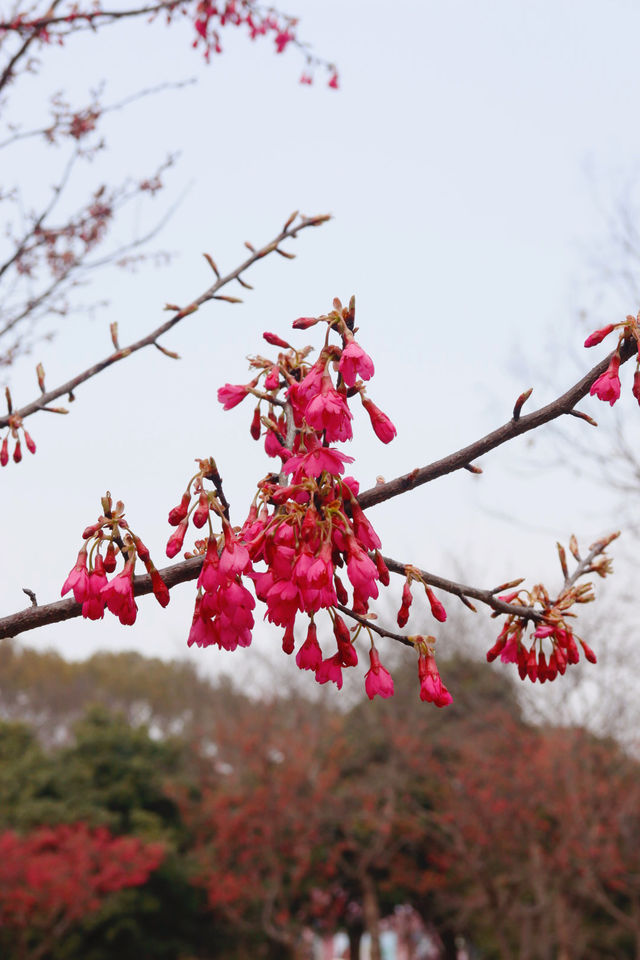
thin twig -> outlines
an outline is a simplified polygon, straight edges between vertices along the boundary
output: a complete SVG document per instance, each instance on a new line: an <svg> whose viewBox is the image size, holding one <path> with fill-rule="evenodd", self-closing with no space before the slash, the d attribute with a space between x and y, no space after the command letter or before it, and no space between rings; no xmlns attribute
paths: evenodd
<svg viewBox="0 0 640 960"><path fill-rule="evenodd" d="M540 612L531 607L503 602L490 590L482 589L452 581L418 568L416 568L421 577L427 584L457 596L462 600L466 597L471 597L487 605L497 612L529 619L537 622L542 619ZM382 558L390 571L405 577L407 565L391 558L384 556Z"/></svg>
<svg viewBox="0 0 640 960"><path fill-rule="evenodd" d="M215 298L218 291L239 276L256 262L275 251L276 247L285 240L295 238L300 231L312 226L316 226L327 221L329 217L324 215L316 217L302 217L298 223L280 232L275 239L255 252L241 264L225 276L220 277L217 281L189 304L180 310L169 320L162 324L145 337L116 351L58 387L41 395L35 400L14 413L23 420L47 406L53 401L74 391L77 386L90 379L117 362L148 346L155 345L155 341L170 330L185 317L193 313L204 303ZM0 429L8 425L9 416L0 417Z"/></svg>
<svg viewBox="0 0 640 960"><path fill-rule="evenodd" d="M465 468L475 460L506 442L572 411L576 404L588 394L595 380L605 372L613 354L610 354L593 368L563 395L540 409L517 420L510 419L507 423L471 444L439 460L385 483L381 483L360 494L358 498L363 509L376 505L454 471ZM636 340L630 339L624 342L620 350L621 362L626 362L637 352Z"/></svg>

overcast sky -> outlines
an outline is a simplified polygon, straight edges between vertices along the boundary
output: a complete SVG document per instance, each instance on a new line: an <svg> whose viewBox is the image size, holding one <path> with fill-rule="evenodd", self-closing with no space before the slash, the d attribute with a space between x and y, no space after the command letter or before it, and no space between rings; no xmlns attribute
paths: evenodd
<svg viewBox="0 0 640 960"><path fill-rule="evenodd" d="M87 185L147 174L171 150L181 153L151 211L160 213L185 190L183 201L154 245L176 255L168 265L131 274L113 272L82 292L83 303L108 298L111 306L92 317L83 312L61 323L57 338L9 371L17 406L34 397L33 365L42 358L50 387L110 352L108 322L117 319L123 344L160 324L164 302L187 303L212 282L204 251L225 271L244 259L243 242L265 243L293 210L334 215L331 224L299 235L296 260L266 259L253 270L244 305L209 304L163 341L184 358L178 363L146 350L79 389L69 417L35 416L28 424L39 451L2 471L3 614L24 605L23 585L34 589L40 602L55 600L80 545L80 532L97 517L105 488L126 502L128 519L163 567L167 510L177 502L197 456L216 456L237 523L241 523L266 459L248 437L250 408L224 413L214 397L219 384L247 380L246 354L265 350L259 336L266 328L286 336L295 317L327 311L334 296L356 295L359 338L377 365L369 394L397 423L398 440L384 448L372 438L367 419L355 413L354 472L365 488L442 456L506 421L519 392L533 385L532 409L562 392L605 351L580 352L585 333L576 312L593 306L591 251L607 239L601 212L635 179L640 154L638 39L640 10L631 0L530 2L304 0L289 0L288 12L300 16L299 36L340 67L340 90L329 90L323 73L312 88L298 84L304 64L294 49L275 57L270 41L252 44L237 31L223 33L224 54L205 67L187 25L118 25L43 53L43 71L14 85L13 116L37 118L49 93L62 88L79 99L104 78L106 103L153 84L196 77L196 85L142 101L106 119L109 152L85 171ZM527 471L526 461L544 462L547 447L524 439L484 460L481 479L462 471L369 512L388 555L485 587L518 575L557 583L555 541L575 532L585 545L617 524L609 491L553 471ZM143 598L136 626L123 629L109 614L102 624L75 622L49 627L24 638L37 646L54 645L70 657L84 657L100 646L174 657L184 652L196 586L176 589L167 612ZM3 180L14 183L36 156L33 194L53 180L62 152L3 154ZM616 321L639 308L611 291L603 321ZM123 239L152 222L141 205L117 229ZM213 673L228 654L209 649L195 654ZM625 419L637 418L638 407L628 391L621 402ZM604 423L610 409L591 400L581 405ZM566 429L584 435L587 426L572 418ZM280 643L263 630L260 644Z"/></svg>

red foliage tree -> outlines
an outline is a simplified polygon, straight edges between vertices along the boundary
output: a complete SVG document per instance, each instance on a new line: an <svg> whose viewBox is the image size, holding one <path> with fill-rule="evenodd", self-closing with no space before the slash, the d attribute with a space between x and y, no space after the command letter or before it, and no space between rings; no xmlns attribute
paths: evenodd
<svg viewBox="0 0 640 960"><path fill-rule="evenodd" d="M543 731L525 727L505 715L496 712L493 731L485 727L478 736L471 731L449 759L442 805L435 815L442 853L447 863L446 881L438 893L442 909L451 911L463 930L470 925L479 935L497 943L502 960L578 960L627 955L629 941L640 944L638 812L640 781L637 764L610 741L599 740L582 729L551 728Z"/></svg>
<svg viewBox="0 0 640 960"><path fill-rule="evenodd" d="M163 860L164 852L161 843L146 844L134 837L113 837L105 828L92 830L82 823L40 828L24 836L8 831L0 835L0 929L9 933L15 941L16 960L36 960L45 955L76 922L99 909L108 895L123 888L143 885Z"/></svg>

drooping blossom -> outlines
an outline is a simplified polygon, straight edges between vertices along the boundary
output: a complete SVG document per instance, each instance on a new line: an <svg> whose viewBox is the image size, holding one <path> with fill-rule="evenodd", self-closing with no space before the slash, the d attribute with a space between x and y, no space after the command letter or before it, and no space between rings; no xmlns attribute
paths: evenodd
<svg viewBox="0 0 640 960"><path fill-rule="evenodd" d="M185 517L178 525L168 540L166 548L166 554L170 559L176 556L182 547L188 526L188 518Z"/></svg>
<svg viewBox="0 0 640 960"><path fill-rule="evenodd" d="M378 653L376 648L372 646L369 653L370 657L370 667L365 676L365 688L368 698L372 699L377 695L384 699L393 696L394 690L393 678L389 672L381 665Z"/></svg>
<svg viewBox="0 0 640 960"><path fill-rule="evenodd" d="M65 581L61 590L61 597L72 589L76 602L83 603L88 595L88 586L89 576L86 568L87 558L87 552L84 546L79 552L77 558L76 563Z"/></svg>
<svg viewBox="0 0 640 960"><path fill-rule="evenodd" d="M369 415L373 430L378 438L382 442L386 444L390 442L396 436L397 432L395 427L387 415L382 412L369 398L362 397L362 403Z"/></svg>
<svg viewBox="0 0 640 960"><path fill-rule="evenodd" d="M347 440L352 438L352 432L351 423L352 415L348 407L345 396L334 388L330 376L325 373L322 379L321 391L309 403L305 409L304 416L308 424L318 431L325 431L326 438L329 442Z"/></svg>
<svg viewBox="0 0 640 960"><path fill-rule="evenodd" d="M433 592L429 587L425 585L425 589L430 606L432 614L437 621L441 622L445 622L447 618L447 614L443 605L435 596Z"/></svg>
<svg viewBox="0 0 640 960"><path fill-rule="evenodd" d="M94 620L102 619L104 616L105 600L102 594L102 589L106 586L107 582L104 563L101 555L96 553L94 568L89 572L87 588L84 601L82 607L82 617Z"/></svg>
<svg viewBox="0 0 640 960"><path fill-rule="evenodd" d="M318 683L323 684L329 682L334 682L339 690L341 689L343 682L341 658L339 652L331 657L322 661L316 669L315 678Z"/></svg>
<svg viewBox="0 0 640 960"><path fill-rule="evenodd" d="M127 560L123 571L112 579L101 591L102 596L110 612L117 616L123 625L132 625L135 621L137 613L137 606L134 599L133 590L133 580L134 560Z"/></svg>
<svg viewBox="0 0 640 960"><path fill-rule="evenodd" d="M344 473L345 464L353 462L353 458L332 447L324 447L310 436L306 440L307 448L306 452L291 456L283 467L284 472L293 474L292 481L297 484L305 477L319 477L324 471L335 475Z"/></svg>
<svg viewBox="0 0 640 960"><path fill-rule="evenodd" d="M382 545L380 539L374 529L358 502L355 499L350 502L352 516L356 537L364 548L371 551L379 549Z"/></svg>
<svg viewBox="0 0 640 960"><path fill-rule="evenodd" d="M420 685L420 699L428 702L432 702L439 707L443 707L453 702L451 695L442 681L433 655L429 653L425 654L421 652L419 656L419 661L418 666Z"/></svg>
<svg viewBox="0 0 640 960"><path fill-rule="evenodd" d="M351 339L343 351L339 363L339 370L345 383L349 387L354 387L358 375L364 380L368 380L374 375L374 364L370 357L356 341L355 339Z"/></svg>
<svg viewBox="0 0 640 960"><path fill-rule="evenodd" d="M403 628L407 624L409 617L409 612L413 599L409 582L407 579L403 586L401 605L397 615L397 622L399 627Z"/></svg>
<svg viewBox="0 0 640 960"><path fill-rule="evenodd" d="M170 603L170 595L167 587L155 566L151 565L150 574L153 592L159 604L164 608Z"/></svg>
<svg viewBox="0 0 640 960"><path fill-rule="evenodd" d="M595 381L590 390L590 394L598 396L602 401L609 402L611 406L619 399L621 386L619 376L620 357L616 352L612 357L609 366L605 372Z"/></svg>
<svg viewBox="0 0 640 960"><path fill-rule="evenodd" d="M322 652L317 639L317 629L315 624L312 620L309 625L307 636L296 656L296 663L299 668L303 670L311 670L316 671L322 662Z"/></svg>

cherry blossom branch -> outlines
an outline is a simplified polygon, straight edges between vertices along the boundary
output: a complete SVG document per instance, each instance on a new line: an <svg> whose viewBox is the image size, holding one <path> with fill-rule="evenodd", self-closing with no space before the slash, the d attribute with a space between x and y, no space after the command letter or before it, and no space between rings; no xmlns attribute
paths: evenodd
<svg viewBox="0 0 640 960"><path fill-rule="evenodd" d="M588 394L592 385L609 367L613 352L595 366L573 386L560 397L531 414L514 418L477 441L439 460L385 483L381 483L361 493L358 498L363 509L376 505L459 469L469 469L476 459L512 439L566 414L575 415L574 406ZM621 364L630 359L637 352L637 345L634 339L626 339L620 348Z"/></svg>
<svg viewBox="0 0 640 960"><path fill-rule="evenodd" d="M32 605L24 610L0 619L0 639L14 637L21 633L47 625L76 618L82 614L82 605L71 598L40 606L36 605L34 592L25 588ZM468 596L483 603L498 613L513 616L538 623L544 619L540 611L524 605L507 603L495 595L505 589L505 584L489 590L456 582L414 567L426 584L459 597L464 602ZM203 556L197 556L168 566L159 571L166 586L170 589L179 584L198 579L203 563ZM579 561L573 575L567 576L561 592L568 590L584 574L598 570L592 563L617 534L593 543L587 556ZM414 646L408 636L390 631L367 617L362 616L344 605L336 604L337 609L382 637L386 637L407 646ZM154 591L150 575L140 575L133 578L133 596L144 596ZM384 555L383 559L389 571L405 577L407 565Z"/></svg>
<svg viewBox="0 0 640 960"><path fill-rule="evenodd" d="M407 646L412 647L414 646L413 642L407 636L390 631L382 627L371 619L357 613L350 608L340 604L335 604L336 608L349 617L355 620L363 626L379 635L379 636L388 638Z"/></svg>
<svg viewBox="0 0 640 960"><path fill-rule="evenodd" d="M24 610L0 619L0 639L14 637L21 633L47 625L64 621L81 616L83 604L77 603L73 597L40 606L31 606ZM159 571L164 582L169 589L181 583L197 579L203 562L203 556L197 556L185 561L174 564ZM153 589L150 575L134 576L133 585L134 596L142 596L151 593Z"/></svg>
<svg viewBox="0 0 640 960"><path fill-rule="evenodd" d="M491 590L478 588L452 581L419 568L415 568L425 583L456 596L464 602L465 598L471 597L485 604L498 613L516 616L536 621L541 619L540 613L533 608L517 604L506 603L495 596L505 588L500 586ZM405 578L407 565L391 558L383 556L384 562L390 571Z"/></svg>
<svg viewBox="0 0 640 960"><path fill-rule="evenodd" d="M287 222L278 235L271 241L260 249L252 249L251 255L240 265L224 276L220 274L213 260L207 256L207 260L217 276L216 281L184 308L168 307L177 311L172 318L159 326L149 334L139 340L119 349L53 390L43 392L40 397L13 413L13 417L18 417L22 420L46 408L59 397L73 393L76 387L90 379L117 362L148 346L160 346L156 341L187 316L197 311L201 305L211 300L218 299L233 303L243 302L237 298L224 296L218 293L222 288L234 280L242 281L241 275L259 260L274 252L282 253L279 247L285 240L296 238L299 232L311 226L318 226L330 219L328 215L309 217L302 216L295 222L298 216L297 211ZM10 424L10 416L0 417L0 429Z"/></svg>

